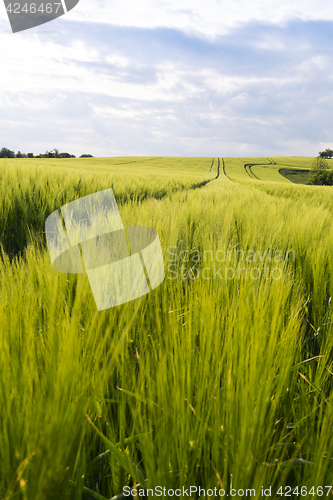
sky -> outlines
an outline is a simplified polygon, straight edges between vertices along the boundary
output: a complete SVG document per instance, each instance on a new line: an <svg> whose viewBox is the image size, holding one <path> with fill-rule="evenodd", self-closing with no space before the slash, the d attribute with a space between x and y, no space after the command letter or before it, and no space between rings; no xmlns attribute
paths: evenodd
<svg viewBox="0 0 333 500"><path fill-rule="evenodd" d="M51 22L19 33L12 33L3 1L0 1L0 146L36 154L55 148L78 156L87 153L97 156L317 156L318 152L333 145L333 9L326 0L205 0L141 0L81 0L73 10Z"/></svg>

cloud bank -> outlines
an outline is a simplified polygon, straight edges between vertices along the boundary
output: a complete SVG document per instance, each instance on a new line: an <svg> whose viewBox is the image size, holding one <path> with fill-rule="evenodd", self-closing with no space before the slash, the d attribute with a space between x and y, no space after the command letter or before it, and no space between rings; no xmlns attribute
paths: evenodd
<svg viewBox="0 0 333 500"><path fill-rule="evenodd" d="M123 18L125 6L115 1L113 14L105 2L93 0L96 10L87 20L87 8L93 3L87 0L84 10L74 9L71 14L43 27L13 35L8 32L8 23L4 17L0 19L2 49L0 53L1 74L0 79L0 145L16 150L38 153L54 147L77 154L88 152L97 156L132 155L212 156L281 155L316 155L318 150L332 145L333 70L332 41L333 15L327 13L327 20L317 18L309 2L294 2L291 11L283 1L276 9L276 19L268 19L267 2L255 2L250 12L245 2L222 2L210 0L206 10L197 2L183 2L181 12L173 1L157 2L143 2L141 12L151 11L150 16L135 15L134 2L124 2L133 6L125 23ZM228 11L227 20L221 13Z"/></svg>

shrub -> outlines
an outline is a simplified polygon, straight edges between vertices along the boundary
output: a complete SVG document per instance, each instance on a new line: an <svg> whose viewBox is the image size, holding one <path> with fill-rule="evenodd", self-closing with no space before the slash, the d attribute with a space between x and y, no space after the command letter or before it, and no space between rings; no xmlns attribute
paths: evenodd
<svg viewBox="0 0 333 500"><path fill-rule="evenodd" d="M332 186L333 184L333 171L321 171L314 175L307 183L309 185L325 185Z"/></svg>

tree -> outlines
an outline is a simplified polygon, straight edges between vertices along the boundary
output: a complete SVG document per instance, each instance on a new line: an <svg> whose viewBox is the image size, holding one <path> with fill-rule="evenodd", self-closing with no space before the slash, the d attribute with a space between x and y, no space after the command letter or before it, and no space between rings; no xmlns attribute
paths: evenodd
<svg viewBox="0 0 333 500"><path fill-rule="evenodd" d="M82 158L93 157L93 155L89 154L83 154L79 157Z"/></svg>
<svg viewBox="0 0 333 500"><path fill-rule="evenodd" d="M333 156L333 150L328 148L325 151L321 152L319 152L319 156L325 158L332 158Z"/></svg>
<svg viewBox="0 0 333 500"><path fill-rule="evenodd" d="M332 171L322 170L324 171L320 171L313 176L307 183L309 185L321 185L332 186L333 184L333 171L331 170Z"/></svg>
<svg viewBox="0 0 333 500"><path fill-rule="evenodd" d="M15 153L7 148L3 147L0 151L0 158L13 158L15 157Z"/></svg>
<svg viewBox="0 0 333 500"><path fill-rule="evenodd" d="M28 153L27 156L29 158L34 158L34 154L32 153Z"/></svg>
<svg viewBox="0 0 333 500"><path fill-rule="evenodd" d="M325 170L327 170L329 167L327 162L324 157L318 156L313 161L311 167L311 171L314 172L319 172Z"/></svg>
<svg viewBox="0 0 333 500"><path fill-rule="evenodd" d="M16 158L26 158L27 156L27 155L23 153L22 154L19 150L16 155L15 154Z"/></svg>

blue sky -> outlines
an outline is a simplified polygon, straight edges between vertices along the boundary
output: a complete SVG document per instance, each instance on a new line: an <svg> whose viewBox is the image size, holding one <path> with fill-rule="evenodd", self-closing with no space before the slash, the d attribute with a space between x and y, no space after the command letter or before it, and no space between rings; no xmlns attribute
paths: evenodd
<svg viewBox="0 0 333 500"><path fill-rule="evenodd" d="M81 0L78 6L65 16L45 25L12 35L4 7L0 8L0 65L5 69L0 75L0 147L5 146L17 151L38 153L55 148L79 155L86 152L98 156L139 155L202 156L317 155L318 151L333 146L333 12L328 11L325 2L294 1L292 9L287 1L264 1L208 0L205 8L200 2L184 0L180 9L174 0L157 1L145 0L140 5L132 0L116 1Z"/></svg>

